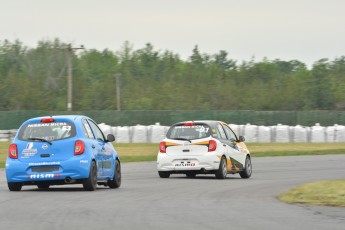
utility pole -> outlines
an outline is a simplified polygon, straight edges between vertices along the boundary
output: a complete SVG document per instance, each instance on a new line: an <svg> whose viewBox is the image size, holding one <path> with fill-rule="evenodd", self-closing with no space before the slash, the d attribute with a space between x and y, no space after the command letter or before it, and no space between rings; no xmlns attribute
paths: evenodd
<svg viewBox="0 0 345 230"><path fill-rule="evenodd" d="M73 68L72 65L73 51L76 50L80 49L84 49L84 46L82 45L79 47L72 47L72 45L70 44L68 44L67 51L67 66L68 70L67 85L67 109L68 111L72 111L72 95L73 83L72 72Z"/></svg>
<svg viewBox="0 0 345 230"><path fill-rule="evenodd" d="M114 75L116 80L116 99L117 111L120 111L121 110L120 101L120 79L121 73L118 73Z"/></svg>

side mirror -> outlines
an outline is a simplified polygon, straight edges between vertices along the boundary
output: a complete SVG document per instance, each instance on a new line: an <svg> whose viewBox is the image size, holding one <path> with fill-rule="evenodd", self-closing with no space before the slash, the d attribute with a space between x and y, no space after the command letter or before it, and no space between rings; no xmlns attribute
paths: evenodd
<svg viewBox="0 0 345 230"><path fill-rule="evenodd" d="M245 137L243 136L239 136L239 142L244 142L245 141Z"/></svg>
<svg viewBox="0 0 345 230"><path fill-rule="evenodd" d="M108 134L107 137L107 142L111 142L115 141L115 138L113 134Z"/></svg>

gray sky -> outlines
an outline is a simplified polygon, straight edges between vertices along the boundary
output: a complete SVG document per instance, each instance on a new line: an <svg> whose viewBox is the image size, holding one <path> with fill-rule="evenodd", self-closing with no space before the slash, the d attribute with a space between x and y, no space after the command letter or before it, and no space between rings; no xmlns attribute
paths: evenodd
<svg viewBox="0 0 345 230"><path fill-rule="evenodd" d="M0 40L7 39L11 41L18 39L30 47L35 47L38 41L57 38L64 42L70 42L76 45L82 44L89 49L94 48L101 51L106 48L118 52L125 41L129 41L135 49L143 48L146 43L150 43L159 51L169 50L180 55L184 60L190 56L195 45L199 46L201 53L214 54L226 49L230 58L240 61L245 60L249 61L254 56L256 61L260 61L264 58L287 60L297 59L309 65L322 58L328 58L332 60L345 54L345 0L339 0L120 0L0 0Z"/></svg>

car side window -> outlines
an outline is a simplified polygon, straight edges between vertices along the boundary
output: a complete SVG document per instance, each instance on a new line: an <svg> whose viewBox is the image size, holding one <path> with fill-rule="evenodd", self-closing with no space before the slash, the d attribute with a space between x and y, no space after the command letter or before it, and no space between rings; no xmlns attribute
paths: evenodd
<svg viewBox="0 0 345 230"><path fill-rule="evenodd" d="M92 129L97 140L103 141L104 143L105 139L104 136L102 132L99 128L93 121L89 120L88 121L88 122L90 125Z"/></svg>
<svg viewBox="0 0 345 230"><path fill-rule="evenodd" d="M226 140L226 138L227 140L226 135L222 126L220 125L222 124L218 124L217 127L217 133L220 138Z"/></svg>
<svg viewBox="0 0 345 230"><path fill-rule="evenodd" d="M84 119L82 122L83 124L83 130L86 137L91 139L95 139L95 137L88 122Z"/></svg>
<svg viewBox="0 0 345 230"><path fill-rule="evenodd" d="M237 140L237 138L234 132L227 126L223 124L223 127L227 136L228 140L234 139L232 140Z"/></svg>

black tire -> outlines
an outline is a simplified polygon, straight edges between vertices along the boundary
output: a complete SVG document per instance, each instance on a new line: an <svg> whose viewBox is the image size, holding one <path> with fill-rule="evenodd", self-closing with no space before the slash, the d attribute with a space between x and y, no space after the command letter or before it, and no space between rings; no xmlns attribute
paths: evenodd
<svg viewBox="0 0 345 230"><path fill-rule="evenodd" d="M227 175L227 165L226 158L223 156L221 159L219 166L219 168L216 172L215 175L217 179L225 179Z"/></svg>
<svg viewBox="0 0 345 230"><path fill-rule="evenodd" d="M188 178L195 178L196 177L196 173L194 172L187 172L186 175Z"/></svg>
<svg viewBox="0 0 345 230"><path fill-rule="evenodd" d="M84 190L89 191L94 191L97 187L97 167L95 162L93 160L90 167L89 177L83 181L83 186Z"/></svg>
<svg viewBox="0 0 345 230"><path fill-rule="evenodd" d="M243 178L250 178L252 173L252 168L251 159L248 155L246 158L244 170L239 173L242 179Z"/></svg>
<svg viewBox="0 0 345 230"><path fill-rule="evenodd" d="M51 184L37 184L37 187L40 189L49 189L50 185Z"/></svg>
<svg viewBox="0 0 345 230"><path fill-rule="evenodd" d="M10 191L20 191L22 188L22 184L20 183L12 182L8 182L8 187Z"/></svg>
<svg viewBox="0 0 345 230"><path fill-rule="evenodd" d="M115 162L115 166L113 179L108 181L108 186L113 189L118 188L120 187L121 183L121 165L119 161L120 160L116 160Z"/></svg>
<svg viewBox="0 0 345 230"><path fill-rule="evenodd" d="M162 178L169 178L170 176L170 172L164 171L158 171L158 173L161 179Z"/></svg>

